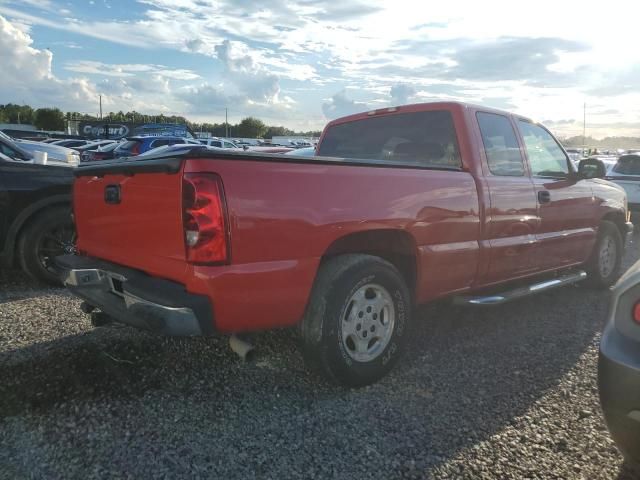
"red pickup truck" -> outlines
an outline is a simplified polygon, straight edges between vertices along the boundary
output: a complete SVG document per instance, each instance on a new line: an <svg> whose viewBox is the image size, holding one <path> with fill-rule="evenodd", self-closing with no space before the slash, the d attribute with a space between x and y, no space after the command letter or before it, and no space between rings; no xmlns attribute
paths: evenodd
<svg viewBox="0 0 640 480"><path fill-rule="evenodd" d="M215 151L196 147L188 152L106 162L77 167L73 202L78 235L78 256L57 257L64 283L84 301L86 313L96 308L116 321L170 335L209 335L298 326L305 359L331 378L348 385L363 385L377 380L394 365L407 339L413 306L446 296L466 304L492 304L584 279L601 288L611 285L618 275L626 238L631 229L624 190L597 177L586 167L576 172L562 147L544 127L518 115L466 104L448 102L404 106L372 111L332 121L325 129L314 157Z"/></svg>

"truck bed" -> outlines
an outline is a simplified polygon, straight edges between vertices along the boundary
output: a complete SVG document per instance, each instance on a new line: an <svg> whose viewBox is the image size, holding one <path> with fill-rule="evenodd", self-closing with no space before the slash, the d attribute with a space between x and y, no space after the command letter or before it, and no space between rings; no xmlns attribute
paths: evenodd
<svg viewBox="0 0 640 480"><path fill-rule="evenodd" d="M225 322L247 322L249 294L253 304L270 308L259 321L266 326L296 323L302 313L321 258L337 248L348 248L348 238L367 232L398 232L389 241L398 243L397 250L410 249L416 273L416 291L422 292L420 301L443 294L473 281L479 254L479 210L475 181L469 173L450 168L432 169L391 166L382 161L353 160L239 152L216 152L197 147L183 154L104 162L77 168L74 195L75 212L78 225L78 250L85 255L105 260L183 284L191 293L208 294L213 298L230 297L234 308L217 305L226 311ZM204 266L192 265L186 261L180 205L183 196L180 188L182 175L195 172L211 172L219 176L224 188L230 243L230 258L226 265ZM118 184L123 198L119 204L106 204L103 199L105 187ZM422 276L422 271L446 271L438 276ZM243 292L240 283L250 289Z"/></svg>

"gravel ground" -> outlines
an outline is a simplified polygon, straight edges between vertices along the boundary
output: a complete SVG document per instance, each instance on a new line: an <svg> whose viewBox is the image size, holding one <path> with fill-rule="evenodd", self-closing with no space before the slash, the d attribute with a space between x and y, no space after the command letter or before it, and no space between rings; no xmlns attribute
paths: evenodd
<svg viewBox="0 0 640 480"><path fill-rule="evenodd" d="M126 328L91 328L76 299L59 289L33 288L19 273L0 273L0 478L273 478L351 478L355 479L434 478L540 478L631 479L603 423L596 388L597 345L608 305L608 295L573 286L497 308L478 310L435 305L419 310L410 350L392 374L378 384L359 390L347 390L326 383L305 371L292 331L280 331L258 335L258 360L245 365L232 354L225 339L167 339ZM637 241L627 253L626 266L640 257Z"/></svg>

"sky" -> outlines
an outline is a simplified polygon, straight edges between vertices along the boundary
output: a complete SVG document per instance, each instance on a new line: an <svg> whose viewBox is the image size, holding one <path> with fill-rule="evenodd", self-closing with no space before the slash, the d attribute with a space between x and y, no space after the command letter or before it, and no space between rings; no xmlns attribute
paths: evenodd
<svg viewBox="0 0 640 480"><path fill-rule="evenodd" d="M55 106L67 111L98 114L100 94L104 112L133 110L150 115L183 115L195 122L223 122L226 107L232 124L249 115L269 123L303 131L321 129L329 119L385 106L443 100L459 100L510 110L543 122L559 136L582 135L585 103L587 134L598 138L606 136L640 136L640 50L637 46L640 7L629 1L565 2L541 0L526 2L449 0L445 2L360 0L0 0L0 103L25 103L35 107Z"/></svg>

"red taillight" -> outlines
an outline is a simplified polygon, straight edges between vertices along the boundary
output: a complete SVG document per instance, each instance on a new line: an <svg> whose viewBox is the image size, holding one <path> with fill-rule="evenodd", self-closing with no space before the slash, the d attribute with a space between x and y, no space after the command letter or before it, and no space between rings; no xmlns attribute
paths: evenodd
<svg viewBox="0 0 640 480"><path fill-rule="evenodd" d="M640 301L634 305L632 313L634 321L640 324Z"/></svg>
<svg viewBox="0 0 640 480"><path fill-rule="evenodd" d="M228 250L227 228L225 217L224 195L221 180L217 175L208 173L185 173L183 179L182 189L183 207L183 221L187 262L199 265L210 265L227 263L229 259Z"/></svg>

